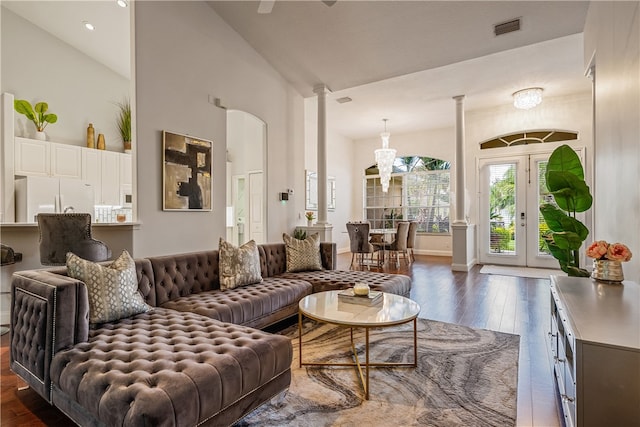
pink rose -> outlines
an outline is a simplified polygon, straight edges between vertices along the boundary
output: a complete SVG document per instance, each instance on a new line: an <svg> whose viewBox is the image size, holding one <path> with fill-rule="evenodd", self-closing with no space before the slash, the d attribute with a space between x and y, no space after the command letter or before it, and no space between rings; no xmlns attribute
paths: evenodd
<svg viewBox="0 0 640 427"><path fill-rule="evenodd" d="M609 245L606 241L602 240L598 241L594 241L588 248L586 252L587 256L591 258L598 259L604 258L607 253L608 253Z"/></svg>
<svg viewBox="0 0 640 427"><path fill-rule="evenodd" d="M619 243L615 243L610 245L608 249L606 258L610 260L617 261L623 261L625 262L630 260L632 256L632 253L626 245Z"/></svg>

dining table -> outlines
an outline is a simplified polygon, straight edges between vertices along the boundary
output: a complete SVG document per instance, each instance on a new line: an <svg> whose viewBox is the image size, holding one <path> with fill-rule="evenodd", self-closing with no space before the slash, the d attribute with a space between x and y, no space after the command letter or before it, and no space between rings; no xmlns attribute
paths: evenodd
<svg viewBox="0 0 640 427"><path fill-rule="evenodd" d="M373 228L369 230L370 242L371 244L378 247L382 254L382 263L386 262L386 249L389 244L393 241L397 232L396 228Z"/></svg>

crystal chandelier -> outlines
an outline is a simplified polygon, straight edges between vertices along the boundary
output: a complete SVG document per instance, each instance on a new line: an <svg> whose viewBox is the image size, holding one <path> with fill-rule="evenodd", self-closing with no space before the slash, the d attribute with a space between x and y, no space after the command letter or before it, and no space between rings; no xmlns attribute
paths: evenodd
<svg viewBox="0 0 640 427"><path fill-rule="evenodd" d="M387 132L386 125L387 119L383 119L384 123L384 132L380 134L382 141L382 148L376 149L375 152L375 157L380 176L381 183L383 192L388 192L389 184L397 150L389 148L389 143L390 133Z"/></svg>
<svg viewBox="0 0 640 427"><path fill-rule="evenodd" d="M535 107L542 102L542 96L543 88L527 88L513 93L514 106L519 109L525 109L527 110Z"/></svg>

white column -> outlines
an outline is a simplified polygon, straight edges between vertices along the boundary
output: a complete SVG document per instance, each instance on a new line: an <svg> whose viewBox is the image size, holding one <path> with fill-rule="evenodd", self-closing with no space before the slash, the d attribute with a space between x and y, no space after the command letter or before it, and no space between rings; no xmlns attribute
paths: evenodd
<svg viewBox="0 0 640 427"><path fill-rule="evenodd" d="M475 257L475 226L468 223L466 216L465 193L466 182L465 177L465 156L464 101L465 95L461 95L453 97L456 102L456 152L455 159L456 185L455 189L456 199L456 210L455 219L452 224L452 270L457 271L469 271L476 262Z"/></svg>
<svg viewBox="0 0 640 427"><path fill-rule="evenodd" d="M465 145L464 132L465 134L464 121L464 101L465 95L460 95L452 98L456 101L456 148L455 161L456 183L456 212L454 224L468 224L465 215L465 154L464 156Z"/></svg>
<svg viewBox="0 0 640 427"><path fill-rule="evenodd" d="M314 87L314 91L317 95L317 124L318 128L317 137L317 178L318 200L318 207L317 224L323 225L327 223L327 214L328 210L327 197L327 176L326 121L326 94L327 92L325 84L321 84Z"/></svg>

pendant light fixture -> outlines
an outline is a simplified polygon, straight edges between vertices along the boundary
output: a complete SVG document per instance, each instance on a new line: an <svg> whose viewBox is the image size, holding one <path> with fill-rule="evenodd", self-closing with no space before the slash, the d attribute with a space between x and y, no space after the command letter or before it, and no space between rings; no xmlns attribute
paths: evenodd
<svg viewBox="0 0 640 427"><path fill-rule="evenodd" d="M380 176L381 183L383 192L388 192L389 184L397 150L389 148L389 142L390 134L387 130L386 124L388 119L383 119L384 125L384 131L380 134L382 141L382 148L376 149L375 152L375 157Z"/></svg>

